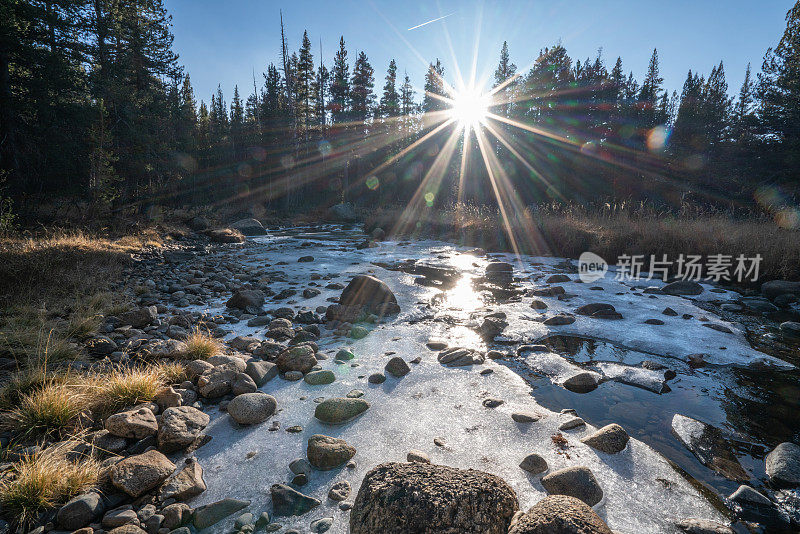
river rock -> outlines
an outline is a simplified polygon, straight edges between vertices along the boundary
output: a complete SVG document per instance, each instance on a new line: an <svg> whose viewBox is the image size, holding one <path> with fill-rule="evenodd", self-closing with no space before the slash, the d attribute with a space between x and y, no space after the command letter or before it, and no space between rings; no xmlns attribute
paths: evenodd
<svg viewBox="0 0 800 534"><path fill-rule="evenodd" d="M567 390L578 393L586 393L592 391L598 387L598 381L599 377L596 373L586 372L580 372L569 377L563 381L562 386Z"/></svg>
<svg viewBox="0 0 800 534"><path fill-rule="evenodd" d="M328 531L331 527L333 523L334 519L333 517L325 517L312 521L310 525L311 532L315 534L320 534Z"/></svg>
<svg viewBox="0 0 800 534"><path fill-rule="evenodd" d="M543 323L544 325L551 326L567 325L571 324L575 322L575 317L564 313L559 313L547 319Z"/></svg>
<svg viewBox="0 0 800 534"><path fill-rule="evenodd" d="M541 480L541 484L548 493L552 495L565 495L573 497L582 501L588 505L593 506L600 502L603 498L603 492L598 482L589 468L582 466L576 466L558 470L545 475Z"/></svg>
<svg viewBox="0 0 800 534"><path fill-rule="evenodd" d="M84 527L90 523L104 511L104 506L102 498L97 492L89 492L74 497L59 509L56 517L59 525L63 528L71 531Z"/></svg>
<svg viewBox="0 0 800 534"><path fill-rule="evenodd" d="M267 233L262 224L257 220L253 218L248 218L236 221L230 224L229 227L239 231L246 236L255 236L266 235Z"/></svg>
<svg viewBox="0 0 800 534"><path fill-rule="evenodd" d="M769 477L771 482L777 486L784 487L795 487L800 486L800 446L789 442L785 442L780 444L767 455L765 461L766 472Z"/></svg>
<svg viewBox="0 0 800 534"><path fill-rule="evenodd" d="M227 498L198 508L194 511L193 518L193 525L199 530L207 528L238 511L250 505L250 501Z"/></svg>
<svg viewBox="0 0 800 534"><path fill-rule="evenodd" d="M387 284L372 276L360 274L354 277L345 288L340 296L339 304L343 306L356 306L376 315L381 316L398 313L400 309L395 296Z"/></svg>
<svg viewBox="0 0 800 534"><path fill-rule="evenodd" d="M332 424L339 424L347 422L357 417L366 411L370 405L366 400L359 398L336 397L325 400L317 405L314 416L319 420L325 423Z"/></svg>
<svg viewBox="0 0 800 534"><path fill-rule="evenodd" d="M227 366L215 367L204 373L198 379L197 385L199 394L205 397L211 399L222 397L230 392L234 381L238 373L237 369Z"/></svg>
<svg viewBox="0 0 800 534"><path fill-rule="evenodd" d="M420 463L386 463L373 468L364 477L350 514L350 534L373 534L378 532L442 534L456 533L463 534L505 534L518 505L514 491L506 482L494 475L475 470L462 470L445 466Z"/></svg>
<svg viewBox="0 0 800 534"><path fill-rule="evenodd" d="M771 300L773 300L780 295L789 294L800 296L800 282L795 282L783 280L774 280L763 283L761 287L761 291L763 295Z"/></svg>
<svg viewBox="0 0 800 534"><path fill-rule="evenodd" d="M150 325L157 317L157 310L156 306L150 306L146 307L142 307L122 314L119 317L122 325L130 325L134 328L140 329Z"/></svg>
<svg viewBox="0 0 800 534"><path fill-rule="evenodd" d="M264 361L251 360L247 362L245 371L255 383L257 387L260 387L272 379L277 376L278 370L277 366L273 363Z"/></svg>
<svg viewBox="0 0 800 534"><path fill-rule="evenodd" d="M312 369L317 363L313 348L308 345L297 345L289 348L280 353L276 361L279 370L283 372L296 371L306 373Z"/></svg>
<svg viewBox="0 0 800 534"><path fill-rule="evenodd" d="M231 393L236 396L248 393L253 393L257 391L258 387L252 378L247 374L243 372L238 372L231 384Z"/></svg>
<svg viewBox="0 0 800 534"><path fill-rule="evenodd" d="M330 370L318 370L316 371L311 371L305 375L304 379L307 384L311 385L325 385L333 383L335 380L335 374Z"/></svg>
<svg viewBox="0 0 800 534"><path fill-rule="evenodd" d="M273 396L259 392L247 393L236 396L227 406L227 410L230 416L238 423L242 425L249 425L261 423L266 420L274 414L277 408L277 401Z"/></svg>
<svg viewBox="0 0 800 534"><path fill-rule="evenodd" d="M791 341L800 341L800 322L791 321L787 321L780 324L780 330L781 334L786 340Z"/></svg>
<svg viewBox="0 0 800 534"><path fill-rule="evenodd" d="M263 291L257 290L244 289L235 292L232 296L226 303L226 307L240 309L246 311L260 311L265 301L265 295Z"/></svg>
<svg viewBox="0 0 800 534"><path fill-rule="evenodd" d="M540 474L548 470L548 465L545 459L535 453L531 453L523 459L519 465L520 468L534 475Z"/></svg>
<svg viewBox="0 0 800 534"><path fill-rule="evenodd" d="M336 483L329 489L328 496L329 499L339 502L344 501L348 498L351 492L351 486L349 482L345 480Z"/></svg>
<svg viewBox="0 0 800 534"><path fill-rule="evenodd" d="M142 439L157 433L158 429L158 423L153 413L149 408L141 408L122 412L109 416L105 422L105 429L114 435L125 438L136 439Z"/></svg>
<svg viewBox="0 0 800 534"><path fill-rule="evenodd" d="M137 497L158 486L174 472L176 467L166 456L155 450L151 450L144 453L126 458L113 465L110 470L110 480L116 488L133 497Z"/></svg>
<svg viewBox="0 0 800 534"><path fill-rule="evenodd" d="M405 360L398 356L395 356L389 360L385 366L385 371L393 376L398 378L404 376L410 372L411 370L409 366L405 361Z"/></svg>
<svg viewBox="0 0 800 534"><path fill-rule="evenodd" d="M721 524L717 522L709 520L692 518L688 518L676 522L675 525L680 531L690 534L734 534L734 530L726 525Z"/></svg>
<svg viewBox="0 0 800 534"><path fill-rule="evenodd" d="M157 437L159 448L164 451L171 452L184 448L192 444L200 435L202 431L210 422L210 416L191 406L168 407L161 415Z"/></svg>
<svg viewBox="0 0 800 534"><path fill-rule="evenodd" d="M513 522L508 534L612 534L612 532L602 519L586 504L580 500L566 495L550 495L541 500Z"/></svg>
<svg viewBox="0 0 800 534"><path fill-rule="evenodd" d="M629 440L628 434L620 425L612 423L601 428L588 436L582 437L581 442L595 449L608 454L614 454L620 452L625 449Z"/></svg>
<svg viewBox="0 0 800 534"><path fill-rule="evenodd" d="M184 501L200 494L206 490L206 485L203 478L203 470L196 458L187 458L182 468L175 474L168 479L160 489L159 497L162 502L168 499L174 499L180 501Z"/></svg>
<svg viewBox="0 0 800 534"><path fill-rule="evenodd" d="M273 514L277 516L286 516L303 515L320 504L319 500L301 493L287 485L281 484L273 484L270 489L273 507Z"/></svg>
<svg viewBox="0 0 800 534"><path fill-rule="evenodd" d="M695 296L703 293L704 289L700 283L689 280L678 280L665 285L661 288L661 292L671 295Z"/></svg>
<svg viewBox="0 0 800 534"><path fill-rule="evenodd" d="M440 352L437 359L441 364L452 367L459 366L479 365L485 363L485 355L478 351L472 349L461 347L453 347Z"/></svg>
<svg viewBox="0 0 800 534"><path fill-rule="evenodd" d="M308 439L307 454L310 464L314 467L320 470L330 470L341 466L348 462L356 453L356 449L341 439L319 434L315 434Z"/></svg>

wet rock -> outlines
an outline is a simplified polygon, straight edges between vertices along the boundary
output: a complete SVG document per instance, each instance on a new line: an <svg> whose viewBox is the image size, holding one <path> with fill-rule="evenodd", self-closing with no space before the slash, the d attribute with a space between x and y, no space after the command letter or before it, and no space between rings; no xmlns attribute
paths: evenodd
<svg viewBox="0 0 800 534"><path fill-rule="evenodd" d="M198 508L194 511L193 518L193 525L199 530L204 529L216 524L223 519L241 510L250 505L250 501L227 498Z"/></svg>
<svg viewBox="0 0 800 534"><path fill-rule="evenodd" d="M263 307L265 300L265 295L263 291L259 290L249 290L240 290L235 292L230 299L226 302L226 306L230 308L235 308L247 311L253 310L258 311Z"/></svg>
<svg viewBox="0 0 800 534"><path fill-rule="evenodd" d="M498 317L486 317L478 329L478 331L482 338L487 341L491 341L501 334L508 325L508 323L505 319Z"/></svg>
<svg viewBox="0 0 800 534"><path fill-rule="evenodd" d="M484 354L476 350L460 347L455 347L440 352L437 358L440 364L452 367L459 366L478 365L485 362L485 358Z"/></svg>
<svg viewBox="0 0 800 534"><path fill-rule="evenodd" d="M680 530L692 534L734 534L734 530L725 525L712 521L703 519L687 518L675 523L675 526Z"/></svg>
<svg viewBox="0 0 800 534"><path fill-rule="evenodd" d="M566 495L550 495L541 500L513 522L508 534L612 534L612 532L602 519L586 504L580 500Z"/></svg>
<svg viewBox="0 0 800 534"><path fill-rule="evenodd" d="M152 411L147 408L140 408L138 409L121 412L108 417L105 422L105 429L114 435L125 438L136 439L143 439L149 436L156 434L158 430L158 423Z"/></svg>
<svg viewBox="0 0 800 534"><path fill-rule="evenodd" d="M529 291L532 296L541 297L556 297L560 295L564 295L566 292L562 286L550 286L552 287L534 288Z"/></svg>
<svg viewBox="0 0 800 534"><path fill-rule="evenodd" d="M333 383L335 380L335 375L332 371L328 370L319 370L315 371L311 371L306 374L304 378L305 382L311 385L325 385Z"/></svg>
<svg viewBox="0 0 800 534"><path fill-rule="evenodd" d="M544 301L537 299L533 299L530 305L531 309L543 310L548 308L548 306Z"/></svg>
<svg viewBox="0 0 800 534"><path fill-rule="evenodd" d="M627 432L619 424L609 424L599 429L588 436L582 438L581 442L595 449L608 454L614 454L620 452L625 449L629 440Z"/></svg>
<svg viewBox="0 0 800 534"><path fill-rule="evenodd" d="M339 502L344 501L348 498L351 492L351 486L349 482L345 480L336 483L329 489L328 496L329 499Z"/></svg>
<svg viewBox="0 0 800 534"><path fill-rule="evenodd" d="M512 488L499 477L476 470L461 470L446 466L417 463L385 463L369 471L362 482L350 514L350 534L373 534L377 532L425 532L429 534L441 534L457 532L461 534L505 534L518 505L516 496Z"/></svg>
<svg viewBox="0 0 800 534"><path fill-rule="evenodd" d="M298 516L306 513L320 504L320 501L312 497L306 495L284 484L273 484L270 489L273 507L273 515L278 516Z"/></svg>
<svg viewBox="0 0 800 534"><path fill-rule="evenodd" d="M401 357L395 356L388 361L385 367L385 371L395 377L399 378L408 374L411 370L407 363Z"/></svg>
<svg viewBox="0 0 800 534"><path fill-rule="evenodd" d="M670 295L695 296L703 293L704 289L700 283L689 280L680 280L673 282L664 285L661 289L662 292Z"/></svg>
<svg viewBox="0 0 800 534"><path fill-rule="evenodd" d="M784 442L777 446L766 456L765 463L766 472L770 479L770 482L780 487L795 487L800 486L800 447L796 444L788 442Z"/></svg>
<svg viewBox="0 0 800 534"><path fill-rule="evenodd" d="M187 458L182 468L175 474L168 479L160 489L159 497L162 502L168 499L174 499L180 501L187 500L202 493L206 490L206 485L203 478L203 471L201 466L195 458Z"/></svg>
<svg viewBox="0 0 800 534"><path fill-rule="evenodd" d="M672 421L672 431L679 439L698 459L702 463L721 475L731 480L743 482L749 480L749 476L740 464L731 450L731 446L720 430L715 427L694 419L676 413Z"/></svg>
<svg viewBox="0 0 800 534"><path fill-rule="evenodd" d="M325 400L317 405L314 416L319 420L325 423L332 424L339 424L347 422L357 417L366 411L370 405L366 400L359 398L336 397Z"/></svg>
<svg viewBox="0 0 800 534"><path fill-rule="evenodd" d="M668 316L676 316L679 314L675 310L669 307L666 307L662 312L663 315Z"/></svg>
<svg viewBox="0 0 800 534"><path fill-rule="evenodd" d="M253 393L247 393L237 396L228 404L227 411L236 422L242 425L248 425L257 424L265 421L274 414L277 408L277 403L274 397L265 393L255 392Z"/></svg>
<svg viewBox="0 0 800 534"><path fill-rule="evenodd" d="M348 361L352 360L356 357L350 350L344 349L340 349L335 356L335 360L340 361Z"/></svg>
<svg viewBox="0 0 800 534"><path fill-rule="evenodd" d="M162 414L159 425L158 436L158 445L161 450L168 452L172 452L189 446L200 436L202 431L210 423L210 416L191 406L168 407Z"/></svg>
<svg viewBox="0 0 800 534"><path fill-rule="evenodd" d="M176 467L166 456L154 449L141 454L128 457L113 465L110 470L110 479L114 486L132 497L137 497L158 486L172 474Z"/></svg>
<svg viewBox="0 0 800 534"><path fill-rule="evenodd" d="M535 453L531 453L523 459L519 465L520 468L534 475L540 474L548 470L548 465L545 459Z"/></svg>
<svg viewBox="0 0 800 534"><path fill-rule="evenodd" d="M545 283L550 284L554 284L567 282L571 282L571 278L564 274L553 274L548 277L545 281Z"/></svg>
<svg viewBox="0 0 800 534"><path fill-rule="evenodd" d="M257 236L266 235L267 233L264 227L258 220L251 218L243 219L234 222L229 225L230 228L237 230L245 236Z"/></svg>
<svg viewBox="0 0 800 534"><path fill-rule="evenodd" d="M800 322L787 321L780 324L780 331L783 338L789 341L800 341Z"/></svg>
<svg viewBox="0 0 800 534"><path fill-rule="evenodd" d="M558 470L545 475L541 480L541 484L548 493L552 495L565 495L573 497L582 501L591 507L603 500L603 492L593 474L589 468L582 466L576 466Z"/></svg>
<svg viewBox="0 0 800 534"><path fill-rule="evenodd" d="M586 372L580 372L567 378L562 384L564 388L577 393L587 393L597 388L598 384L598 376L596 373Z"/></svg>
<svg viewBox="0 0 800 534"><path fill-rule="evenodd" d="M308 459L311 465L320 470L330 470L341 466L348 462L356 453L356 449L343 440L336 438L319 434L315 434L308 439L307 454Z"/></svg>
<svg viewBox="0 0 800 534"><path fill-rule="evenodd" d="M354 277L345 288L340 296L339 303L344 306L356 306L376 315L381 316L394 314L399 312L400 310L396 297L385 283L374 277L362 274Z"/></svg>
<svg viewBox="0 0 800 534"><path fill-rule="evenodd" d="M317 364L317 360L314 355L314 351L309 345L297 345L289 348L280 353L276 361L277 365L281 372L294 371L298 371L304 373L308 372Z"/></svg>
<svg viewBox="0 0 800 534"><path fill-rule="evenodd" d="M59 525L63 528L69 530L75 530L84 527L90 523L104 511L104 506L102 498L97 492L89 492L77 496L71 499L63 506L59 510L56 517Z"/></svg>
<svg viewBox="0 0 800 534"><path fill-rule="evenodd" d="M264 361L251 360L247 362L245 371L255 383L257 387L261 387L266 383L277 376L278 370L277 366L273 363Z"/></svg>

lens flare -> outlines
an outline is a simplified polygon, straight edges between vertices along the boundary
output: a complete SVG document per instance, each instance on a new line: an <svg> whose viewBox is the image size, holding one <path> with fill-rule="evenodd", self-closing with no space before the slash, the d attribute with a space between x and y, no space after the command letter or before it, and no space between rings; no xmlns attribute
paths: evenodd
<svg viewBox="0 0 800 534"><path fill-rule="evenodd" d="M474 88L467 88L453 96L451 108L448 110L450 117L462 126L466 128L476 128L486 120L490 103L490 97Z"/></svg>

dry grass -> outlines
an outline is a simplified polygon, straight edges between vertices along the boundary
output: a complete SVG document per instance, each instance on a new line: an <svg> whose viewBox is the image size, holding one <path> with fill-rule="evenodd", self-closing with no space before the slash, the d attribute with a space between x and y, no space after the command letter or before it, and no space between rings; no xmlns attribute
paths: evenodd
<svg viewBox="0 0 800 534"><path fill-rule="evenodd" d="M204 360L219 353L223 350L223 346L221 342L212 336L207 330L205 331L199 328L194 328L186 340L187 347L184 353L185 358L190 359L200 359Z"/></svg>
<svg viewBox="0 0 800 534"><path fill-rule="evenodd" d="M15 517L20 524L30 523L43 510L62 504L74 496L92 488L97 482L100 471L99 463L91 458L83 459L78 463L68 460L68 452L78 444L78 440L69 440L50 447L39 453L24 457L12 466L13 476L0 483L0 502L4 511Z"/></svg>
<svg viewBox="0 0 800 534"><path fill-rule="evenodd" d="M188 376L186 368L181 362L170 362L157 365L158 371L164 384L178 384L187 380L188 380Z"/></svg>
<svg viewBox="0 0 800 534"><path fill-rule="evenodd" d="M129 369L115 370L109 373L101 375L94 375L85 379L84 388L91 399L91 405L94 412L103 417L119 410L152 400L157 392L165 383L165 373L161 366L155 365L150 365Z"/></svg>
<svg viewBox="0 0 800 534"><path fill-rule="evenodd" d="M492 251L518 251L525 254L562 256L576 258L584 251L593 251L612 263L623 254L676 258L681 254L707 256L717 254L751 257L761 254L760 278L764 280L775 278L800 279L800 231L781 227L768 216L751 214L747 216L718 211L684 208L677 211L661 211L645 204L617 203L586 207L575 205L547 205L528 209L511 217L507 226L497 211L471 206L460 206L437 212L430 210L404 222L400 208L380 211L367 222L367 231L380 226L388 233L405 237L436 237Z"/></svg>
<svg viewBox="0 0 800 534"><path fill-rule="evenodd" d="M25 437L45 436L60 437L76 430L79 416L87 409L88 400L82 387L78 384L71 384L66 381L55 380L46 382L38 388L34 387L30 393L21 393L19 400L19 404L3 415L3 426L13 430Z"/></svg>

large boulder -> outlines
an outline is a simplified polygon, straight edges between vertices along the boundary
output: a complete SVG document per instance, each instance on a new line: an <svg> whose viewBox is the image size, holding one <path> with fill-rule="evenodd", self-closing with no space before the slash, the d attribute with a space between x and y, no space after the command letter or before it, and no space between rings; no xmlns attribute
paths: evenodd
<svg viewBox="0 0 800 534"><path fill-rule="evenodd" d="M57 514L57 521L60 526L71 531L84 527L90 523L102 513L104 509L104 505L102 497L96 492L89 492L77 496L73 498L60 508Z"/></svg>
<svg viewBox="0 0 800 534"><path fill-rule="evenodd" d="M678 295L693 296L700 295L705 290L700 283L690 280L678 280L664 285L661 289L662 292L670 295Z"/></svg>
<svg viewBox="0 0 800 534"><path fill-rule="evenodd" d="M339 304L347 307L356 306L376 315L382 316L398 313L400 309L395 296L387 284L372 276L360 274L355 276L345 288L340 296Z"/></svg>
<svg viewBox="0 0 800 534"><path fill-rule="evenodd" d="M800 447L796 444L788 442L784 442L775 447L766 457L765 462L766 472L773 484L783 487L795 487L800 486Z"/></svg>
<svg viewBox="0 0 800 534"><path fill-rule="evenodd" d="M783 280L773 280L764 283L761 287L761 291L764 296L772 300L781 295L790 294L800 296L800 282L794 282Z"/></svg>
<svg viewBox="0 0 800 534"><path fill-rule="evenodd" d="M335 205L330 208L330 216L336 220L344 222L353 222L358 221L359 218L355 211L354 206L350 202L346 203L340 203Z"/></svg>
<svg viewBox="0 0 800 534"><path fill-rule="evenodd" d="M154 414L149 408L142 407L142 408L120 412L112 415L107 418L105 422L105 429L115 436L134 439L142 439L155 434L158 430L158 423Z"/></svg>
<svg viewBox="0 0 800 534"><path fill-rule="evenodd" d="M315 417L320 421L330 424L339 424L347 422L354 419L366 411L371 406L366 400L359 398L335 397L326 399L317 405L315 409Z"/></svg>
<svg viewBox="0 0 800 534"><path fill-rule="evenodd" d="M294 371L305 373L311 370L317 363L313 348L308 345L298 345L289 348L281 352L276 360L277 365L279 370L283 372Z"/></svg>
<svg viewBox="0 0 800 534"><path fill-rule="evenodd" d="M169 478L159 490L159 497L162 502L168 499L174 499L180 501L186 500L198 495L206 490L206 485L203 478L203 470L196 458L187 458L182 468L175 474Z"/></svg>
<svg viewBox="0 0 800 534"><path fill-rule="evenodd" d="M177 451L190 445L199 437L202 431L210 422L210 416L191 406L168 407L161 415L157 437L159 448L164 451L169 452Z"/></svg>
<svg viewBox="0 0 800 534"><path fill-rule="evenodd" d="M579 499L564 495L552 495L546 497L515 520L507 534L611 534L612 532L602 519L587 505Z"/></svg>
<svg viewBox="0 0 800 534"><path fill-rule="evenodd" d="M229 227L240 232L245 236L253 236L266 235L267 233L262 224L257 220L253 218L246 218L234 222L229 225Z"/></svg>
<svg viewBox="0 0 800 534"><path fill-rule="evenodd" d="M235 292L229 300L227 301L226 306L230 308L236 308L248 311L255 311L261 309L265 301L265 294L260 290L255 290L243 289Z"/></svg>
<svg viewBox="0 0 800 534"><path fill-rule="evenodd" d="M158 486L174 472L176 467L166 456L155 450L151 450L142 454L128 457L112 466L110 472L110 479L114 486L128 495L135 498Z"/></svg>
<svg viewBox="0 0 800 534"><path fill-rule="evenodd" d="M497 476L474 470L462 470L445 466L420 463L386 463L375 467L367 473L358 492L350 516L350 534L372 534L378 532L398 534L505 534L518 506L516 494L508 484Z"/></svg>
<svg viewBox="0 0 800 534"><path fill-rule="evenodd" d="M129 325L135 328L143 328L150 325L157 317L157 310L156 306L151 306L147 307L144 307L124 313L119 316L122 325Z"/></svg>

